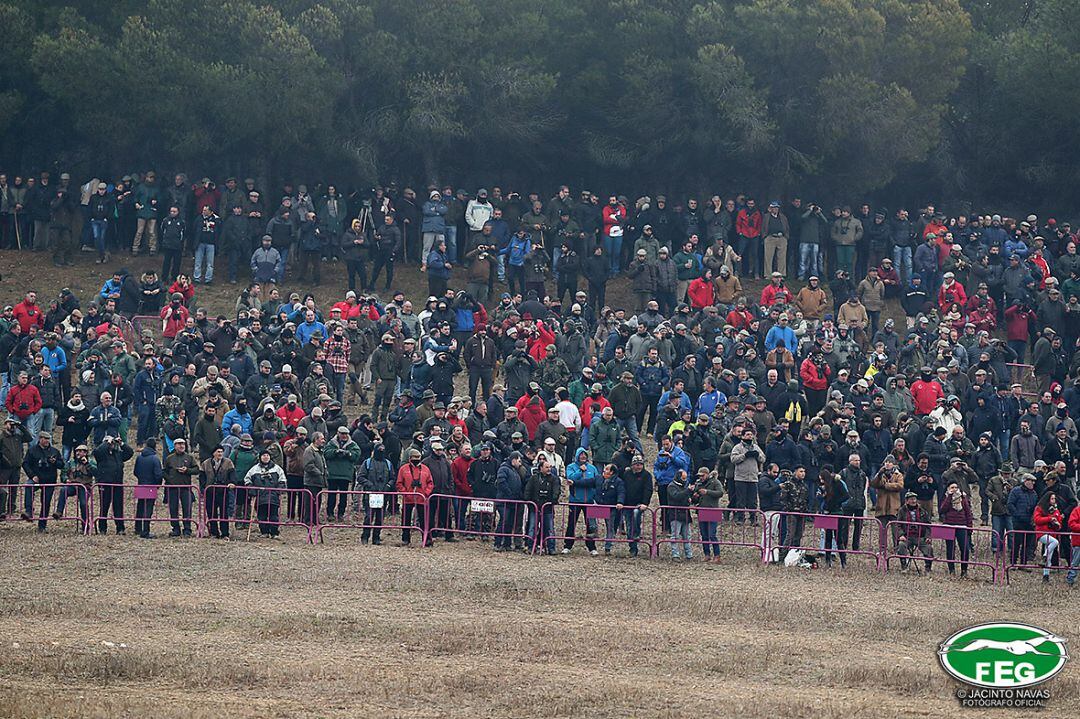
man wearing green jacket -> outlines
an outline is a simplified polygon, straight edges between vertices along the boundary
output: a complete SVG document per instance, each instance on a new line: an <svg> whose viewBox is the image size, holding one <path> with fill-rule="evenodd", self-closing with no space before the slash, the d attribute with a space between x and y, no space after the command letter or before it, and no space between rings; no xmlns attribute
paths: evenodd
<svg viewBox="0 0 1080 719"><path fill-rule="evenodd" d="M604 407L599 418L594 418L589 429L589 448L593 453L596 465L601 466L611 463L611 458L618 448L619 442L620 428L613 415L612 407Z"/></svg>
<svg viewBox="0 0 1080 719"><path fill-rule="evenodd" d="M686 294L690 283L702 275L702 264L693 251L693 244L687 240L682 246L681 250L672 257L677 271L677 280L676 303L686 302Z"/></svg>
<svg viewBox="0 0 1080 719"><path fill-rule="evenodd" d="M361 451L357 443L351 440L347 426L341 426L333 439L329 440L323 448L323 455L326 461L328 477L327 520L335 516L340 521L344 519L347 504L348 494L338 494L350 491L355 474L355 468L361 458Z"/></svg>
<svg viewBox="0 0 1080 719"><path fill-rule="evenodd" d="M240 443L229 457L235 467L238 487L234 490L234 507L227 507L227 511L234 517L237 532L241 532L241 527L249 517L250 504L248 500L248 490L241 485L248 472L258 462L258 451L255 447L253 438L251 434L245 433L241 435Z"/></svg>
<svg viewBox="0 0 1080 719"><path fill-rule="evenodd" d="M157 222L163 201L160 187L156 181L156 174L152 170L146 173L144 180L135 190L134 194L137 222L132 249L132 254L138 254L144 232L148 236L147 243L151 256L157 253Z"/></svg>

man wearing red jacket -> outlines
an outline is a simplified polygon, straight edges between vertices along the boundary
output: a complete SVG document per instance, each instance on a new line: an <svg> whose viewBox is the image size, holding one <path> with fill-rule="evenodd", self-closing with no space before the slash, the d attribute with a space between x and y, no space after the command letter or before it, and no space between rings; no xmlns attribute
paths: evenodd
<svg viewBox="0 0 1080 719"><path fill-rule="evenodd" d="M160 313L160 317L163 322L163 328L162 335L170 344L183 329L190 314L189 310L183 305L183 295L179 293L172 293L170 303L163 307Z"/></svg>
<svg viewBox="0 0 1080 719"><path fill-rule="evenodd" d="M1023 363L1031 334L1031 325L1037 319L1037 315L1031 307L1019 300L1014 300L1005 311L1006 334L1008 346L1017 354L1016 362Z"/></svg>
<svg viewBox="0 0 1080 719"><path fill-rule="evenodd" d="M9 413L17 417L22 423L26 424L29 417L41 410L42 404L40 393L37 386L29 383L29 375L25 372L20 372L16 383L9 391L6 402L6 407Z"/></svg>
<svg viewBox="0 0 1080 719"><path fill-rule="evenodd" d="M738 253L742 258L742 277L753 279L759 277L758 270L760 259L760 236L763 218L761 212L756 207L756 202L754 198L748 198L746 206L737 213L736 220L736 230L739 237Z"/></svg>
<svg viewBox="0 0 1080 719"><path fill-rule="evenodd" d="M611 275L615 276L619 273L620 267L624 227L627 217L627 209L619 201L615 195L609 197L608 203L602 210L602 229L604 246L609 258Z"/></svg>
<svg viewBox="0 0 1080 719"><path fill-rule="evenodd" d="M911 393L914 401L915 413L919 415L929 415L936 407L938 400L944 398L944 392L942 386L934 378L930 366L923 366L920 371L920 378L911 385Z"/></svg>
<svg viewBox="0 0 1080 719"><path fill-rule="evenodd" d="M421 463L421 453L417 448L409 449L408 461L399 468L396 483L397 492L404 493L401 499L403 508L402 525L402 545L408 545L411 540L411 527L414 511L416 515L417 526L423 528L426 523L426 509L428 498L434 491L434 481L429 469Z"/></svg>
<svg viewBox="0 0 1080 719"><path fill-rule="evenodd" d="M826 402L828 385L831 369L824 358L821 348L815 345L806 359L804 359L800 367L800 376L807 399L808 414L813 415L820 411Z"/></svg>
<svg viewBox="0 0 1080 719"><path fill-rule="evenodd" d="M25 296L23 301L16 305L13 309L13 316L18 322L20 326L22 334L29 334L32 328L36 327L41 328L44 326L44 316L40 308L37 304L37 297L36 292L30 290Z"/></svg>
<svg viewBox="0 0 1080 719"><path fill-rule="evenodd" d="M1071 586L1074 584L1080 564L1080 505L1072 509L1068 519L1068 528L1072 535L1072 548L1070 562L1070 568L1065 581Z"/></svg>

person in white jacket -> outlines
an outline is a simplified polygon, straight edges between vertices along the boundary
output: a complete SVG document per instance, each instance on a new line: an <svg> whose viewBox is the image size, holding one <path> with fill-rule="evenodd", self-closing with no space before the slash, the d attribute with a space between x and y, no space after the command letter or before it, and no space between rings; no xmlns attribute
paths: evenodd
<svg viewBox="0 0 1080 719"><path fill-rule="evenodd" d="M485 223L492 219L494 208L488 198L488 191L482 187L477 193L476 198L469 201L466 208L465 217L470 233L469 249L475 245L477 236L482 232Z"/></svg>
<svg viewBox="0 0 1080 719"><path fill-rule="evenodd" d="M954 428L958 426L963 426L963 417L958 408L959 400L955 395L951 395L947 398L939 401L938 405L930 414L931 428L942 427L946 430L947 436L951 436Z"/></svg>

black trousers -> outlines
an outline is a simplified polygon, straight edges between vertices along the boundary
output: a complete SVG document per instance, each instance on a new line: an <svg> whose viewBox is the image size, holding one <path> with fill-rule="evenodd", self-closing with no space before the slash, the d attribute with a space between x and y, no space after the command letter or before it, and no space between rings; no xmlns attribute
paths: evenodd
<svg viewBox="0 0 1080 719"><path fill-rule="evenodd" d="M423 527L426 521L426 506L421 504L404 504L403 509L403 518L402 523L404 526L402 530L402 542L406 544L410 543L411 539L411 526ZM416 516L416 526L412 523L414 512Z"/></svg>
<svg viewBox="0 0 1080 719"><path fill-rule="evenodd" d="M120 486L99 486L100 508L98 514L98 532L104 535L107 531L107 520L111 506L117 532L125 532L123 494L124 488Z"/></svg>
<svg viewBox="0 0 1080 719"><path fill-rule="evenodd" d="M180 531L181 527L179 519L181 510L183 514L183 531L186 535L191 533L192 502L192 491L190 487L184 486L182 487L168 487L166 491L171 525L173 531Z"/></svg>
<svg viewBox="0 0 1080 719"><path fill-rule="evenodd" d="M214 537L229 537L229 518L227 509L228 501L228 490L227 486L213 485L206 488L205 499L207 506L208 527L210 535Z"/></svg>
<svg viewBox="0 0 1080 719"><path fill-rule="evenodd" d="M367 279L366 262L359 260L348 260L346 262L348 277L348 288L352 290L357 290L357 284L356 280L359 276L359 284L361 289L367 288Z"/></svg>
<svg viewBox="0 0 1080 719"><path fill-rule="evenodd" d="M172 283L180 273L181 269L182 254L181 250L162 250L163 259L161 277L162 284L166 287Z"/></svg>
<svg viewBox="0 0 1080 719"><path fill-rule="evenodd" d="M312 282L317 285L321 283L321 250L315 250L313 251L303 250L300 252L299 281L305 281L308 276L308 268L311 267L311 274Z"/></svg>
<svg viewBox="0 0 1080 719"><path fill-rule="evenodd" d="M150 518L152 518L156 501L152 499L137 499L135 527L136 534L141 535L148 535L150 532Z"/></svg>
<svg viewBox="0 0 1080 719"><path fill-rule="evenodd" d="M482 399L487 400L490 396L493 384L493 369L489 368L469 367L469 395L471 400L475 403L476 399L476 393L478 385L482 387ZM473 441L480 441L478 439Z"/></svg>
<svg viewBox="0 0 1080 719"><path fill-rule="evenodd" d="M393 283L395 264L394 258L388 258L381 256L376 256L373 261L371 276L370 281L367 286L369 290L374 290L381 270L385 270L385 280L384 291L388 291Z"/></svg>
<svg viewBox="0 0 1080 719"><path fill-rule="evenodd" d="M257 505L257 517L259 521L259 526L260 534L272 536L278 536L279 532L279 525L276 523L280 521L279 513L280 509L279 503L275 502L264 503Z"/></svg>
<svg viewBox="0 0 1080 719"><path fill-rule="evenodd" d="M348 491L350 483L348 480L334 479L328 479L328 485L326 513L328 522L333 516L340 520L346 515L348 495L343 493Z"/></svg>

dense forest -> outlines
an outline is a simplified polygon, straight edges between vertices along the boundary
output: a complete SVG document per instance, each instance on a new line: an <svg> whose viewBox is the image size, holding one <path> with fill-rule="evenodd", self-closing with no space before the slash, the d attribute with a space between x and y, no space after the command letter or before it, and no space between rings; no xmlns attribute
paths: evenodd
<svg viewBox="0 0 1080 719"><path fill-rule="evenodd" d="M541 186L563 181L596 189L750 192L821 197L902 197L905 201L1002 202L1074 208L1069 189L1080 175L1080 72L1079 0L505 0L495 3L472 0L116 0L72 6L50 0L0 0L0 129L0 165L10 172L45 168L111 174L154 166L212 173L244 172L267 177L334 177L345 183L443 181Z"/></svg>

